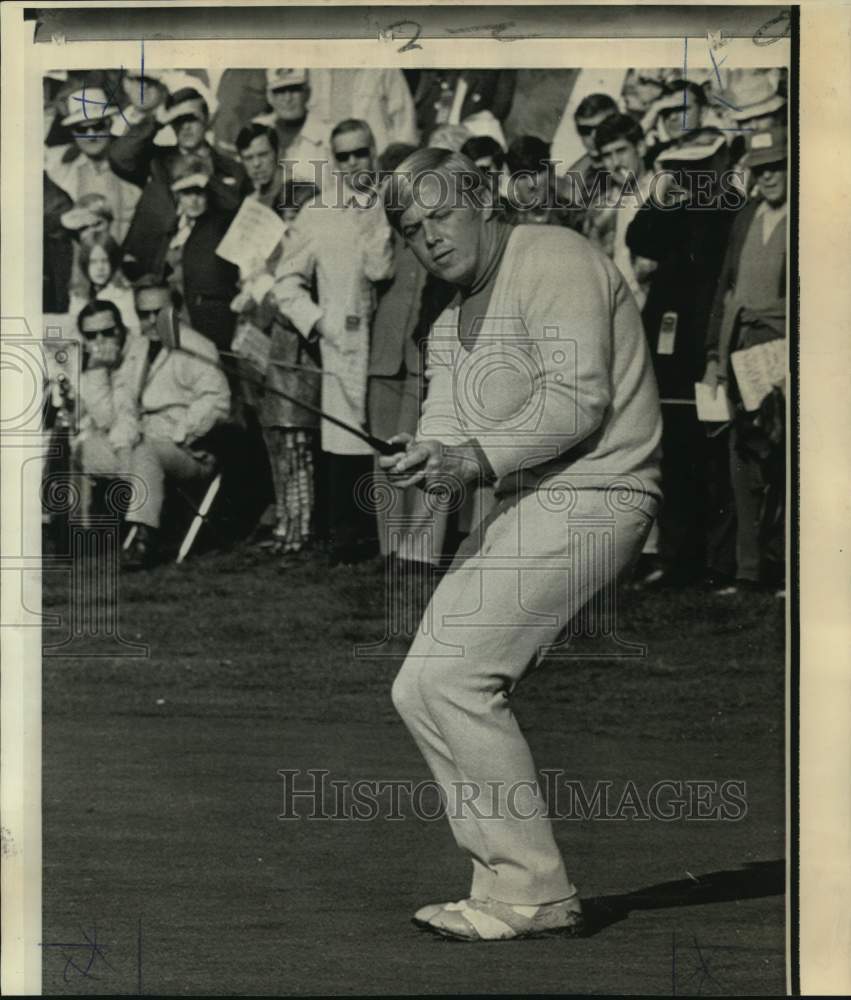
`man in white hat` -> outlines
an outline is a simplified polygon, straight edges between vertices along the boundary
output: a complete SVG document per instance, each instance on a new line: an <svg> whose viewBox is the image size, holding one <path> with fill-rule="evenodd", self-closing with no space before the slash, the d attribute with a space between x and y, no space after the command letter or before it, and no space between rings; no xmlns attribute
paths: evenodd
<svg viewBox="0 0 851 1000"><path fill-rule="evenodd" d="M111 129L113 119L120 114L118 106L101 87L84 87L68 96L68 113L62 120L62 125L70 129L74 142L69 145L49 147L45 150L45 168L51 180L66 192L75 202L86 194L101 194L111 207L114 219L113 234L119 241L123 240L131 224L140 195L138 187L124 179L114 170L109 158L112 141Z"/></svg>
<svg viewBox="0 0 851 1000"><path fill-rule="evenodd" d="M761 131L786 124L786 97L778 92L776 79L772 74L758 70L746 70L731 79L725 95L725 101L735 125L743 131Z"/></svg>
<svg viewBox="0 0 851 1000"><path fill-rule="evenodd" d="M279 161L285 164L284 179L311 182L321 187L329 163L330 151L327 138L330 128L322 118L309 113L311 94L309 72L305 69L278 68L266 70L266 97L272 111L254 117L252 122L276 129Z"/></svg>
<svg viewBox="0 0 851 1000"><path fill-rule="evenodd" d="M143 189L138 210L125 240L124 250L138 262L137 271L157 274L162 271L168 246L177 224L176 202L171 189L172 173L175 162L187 154L205 159L211 190L215 190L219 204L225 209L236 209L240 199L240 187L244 175L240 165L211 147L206 138L209 110L205 99L197 89L188 85L171 93L166 104L148 112L122 136L115 139L110 149L110 159L117 174ZM157 145L157 135L166 127L170 127L176 139L176 146Z"/></svg>

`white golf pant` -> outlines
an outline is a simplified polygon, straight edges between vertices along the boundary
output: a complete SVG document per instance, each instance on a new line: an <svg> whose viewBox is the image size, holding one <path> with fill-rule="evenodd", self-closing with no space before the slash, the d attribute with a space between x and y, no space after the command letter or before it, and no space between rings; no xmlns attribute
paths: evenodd
<svg viewBox="0 0 851 1000"><path fill-rule="evenodd" d="M530 750L511 709L509 694L518 681L593 596L598 611L613 597L616 578L640 554L657 509L656 499L638 490L572 489L563 478L547 487L500 499L485 520L463 543L450 569L436 589L392 691L393 702L421 750L445 798L447 813L456 842L471 857L473 868L471 896L524 904L539 904L566 898L575 892L555 842Z"/></svg>

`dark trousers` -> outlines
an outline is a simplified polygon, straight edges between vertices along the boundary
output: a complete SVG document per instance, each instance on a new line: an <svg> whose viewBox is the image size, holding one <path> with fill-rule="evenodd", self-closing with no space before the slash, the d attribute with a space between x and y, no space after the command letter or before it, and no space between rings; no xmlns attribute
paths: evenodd
<svg viewBox="0 0 851 1000"><path fill-rule="evenodd" d="M327 541L333 554L347 561L372 556L377 549L376 515L369 502L369 486L373 473L373 455L344 455L322 452L320 457L319 488L317 493L316 516L317 536Z"/></svg>
<svg viewBox="0 0 851 1000"><path fill-rule="evenodd" d="M705 425L698 421L694 407L669 405L663 407L662 472L664 502L659 518L661 556L670 573L685 580L697 578L706 571L731 577L735 567L735 511L729 473L727 431L715 438L708 438Z"/></svg>
<svg viewBox="0 0 851 1000"><path fill-rule="evenodd" d="M733 429L730 437L729 460L737 513L736 547L737 579L778 585L783 580L785 563L785 472L782 453L764 448L762 457L756 453L759 445L759 432L748 426L741 425Z"/></svg>

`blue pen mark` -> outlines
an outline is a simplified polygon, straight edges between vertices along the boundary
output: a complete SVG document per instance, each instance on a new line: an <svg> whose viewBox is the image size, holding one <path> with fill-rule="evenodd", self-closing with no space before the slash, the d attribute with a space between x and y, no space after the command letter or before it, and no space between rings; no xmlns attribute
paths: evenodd
<svg viewBox="0 0 851 1000"><path fill-rule="evenodd" d="M104 119L109 108L113 105L127 125L127 120L118 102L114 99L123 80L125 71L123 65L119 69L118 81L109 92L105 91L106 101L100 101L86 97L86 88L84 82L80 98L74 95L74 99L82 105L84 119L96 121ZM111 132L102 133L80 132L73 131L74 137L89 139L104 138L111 138ZM90 116L88 112L89 105L102 108L102 112L98 115Z"/></svg>

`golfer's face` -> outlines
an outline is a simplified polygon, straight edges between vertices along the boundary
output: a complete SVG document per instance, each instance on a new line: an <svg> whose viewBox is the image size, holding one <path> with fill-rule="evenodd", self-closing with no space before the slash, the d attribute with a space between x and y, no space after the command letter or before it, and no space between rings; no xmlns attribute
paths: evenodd
<svg viewBox="0 0 851 1000"><path fill-rule="evenodd" d="M484 228L488 215L483 209L470 203L469 197L462 196L456 178L448 174L434 172L422 175L414 184L413 201L401 216L401 232L417 257L430 273L452 284L463 287L472 284L478 268Z"/></svg>

